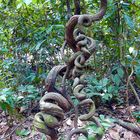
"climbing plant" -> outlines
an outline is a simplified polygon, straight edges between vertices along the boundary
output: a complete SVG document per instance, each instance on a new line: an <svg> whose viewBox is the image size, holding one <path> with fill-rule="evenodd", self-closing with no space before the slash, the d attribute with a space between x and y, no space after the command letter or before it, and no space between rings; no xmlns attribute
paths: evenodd
<svg viewBox="0 0 140 140"><path fill-rule="evenodd" d="M66 26L65 41L64 45L70 47L74 53L71 57L66 64L65 68L65 72L62 79L62 89L56 89L55 86L55 82L58 75L59 73L60 75L64 66L57 66L52 69L49 74L46 80L45 87L46 85L46 91L45 95L41 98L40 103L40 108L41 112L37 113L35 116L33 124L40 131L48 135L53 139L57 139L57 134L56 127L59 126L61 121L63 121L64 117L64 112L69 111L71 107L75 108L75 113L76 115L74 125L76 129L69 135L66 139L70 140L73 134L76 133L82 133L87 137L89 136L88 135L87 131L81 129L77 129L78 114L77 109L82 106L89 106L89 112L79 116L80 121L94 120L97 125L102 128L102 126L94 115L95 113L95 105L93 100L89 98L87 98L86 92L84 92L85 83L84 82L84 75L83 68L84 70L84 65L88 59L89 59L93 52L95 52L96 46L96 41L91 38L85 35L81 29L79 28L74 29L76 28L74 27L78 24L86 27L91 26L92 22L94 22L100 20L104 16L106 9L107 5L107 1L105 0L101 0L101 5L100 10L97 14L93 15L86 14L80 15L75 15L71 17ZM68 93L65 82L67 77L72 77L73 81L72 90L75 97L79 100L79 104L75 107Z"/></svg>
<svg viewBox="0 0 140 140"><path fill-rule="evenodd" d="M140 39L139 32L140 34L139 22L140 18L139 4L140 4L139 0L109 0L108 3L106 13L102 20L93 23L90 27L86 28L81 25L83 19L80 15L92 13L96 13L99 9L100 5L100 0L83 0L78 3L76 1L68 0L64 1L56 0L0 0L0 19L1 17L0 26L0 108L7 114L11 116L15 113L23 112L20 110L28 110L34 104L38 105L38 102L45 92L47 87L51 89L51 85L44 85L47 83L46 78L49 77L49 71L57 65L62 64L68 65L70 56L80 50L81 46L75 47L80 40L78 37L79 34L90 37L96 40L96 51L93 51L91 56L86 62L84 66L84 72L88 75L85 79L85 83L88 83L83 92L87 92L87 96L93 99L93 100L99 98L99 102L106 104L116 103L120 105L126 103L128 104L131 98L135 98L136 103L140 104L138 92L139 92L140 82L140 56L139 45ZM63 76L66 69L65 65L60 68L56 68L59 76ZM73 35L75 24L78 29L83 31ZM64 83L61 85L62 79L57 78L59 82L57 87L60 87L63 89ZM69 76L66 76L66 87L68 82L72 87L72 79L68 80ZM91 20L86 17L85 26ZM71 22L70 17L75 14L78 16L73 16L73 22ZM137 115L140 112L135 112L134 116L139 119ZM73 95L69 95L73 97L78 105L78 102ZM59 88L57 88L52 92L58 92ZM72 23L73 29L68 25ZM76 67L73 66L76 72ZM87 41L90 45L88 38Z"/></svg>

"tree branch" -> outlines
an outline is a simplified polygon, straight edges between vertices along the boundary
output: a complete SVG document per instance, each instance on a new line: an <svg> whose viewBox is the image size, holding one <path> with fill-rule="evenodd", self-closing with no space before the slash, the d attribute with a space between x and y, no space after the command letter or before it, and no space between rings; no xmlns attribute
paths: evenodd
<svg viewBox="0 0 140 140"><path fill-rule="evenodd" d="M74 15L80 15L81 10L80 5L80 1L78 0L74 0L75 10Z"/></svg>
<svg viewBox="0 0 140 140"><path fill-rule="evenodd" d="M67 15L68 19L70 19L72 15L71 13L71 9L69 0L66 0L67 11Z"/></svg>

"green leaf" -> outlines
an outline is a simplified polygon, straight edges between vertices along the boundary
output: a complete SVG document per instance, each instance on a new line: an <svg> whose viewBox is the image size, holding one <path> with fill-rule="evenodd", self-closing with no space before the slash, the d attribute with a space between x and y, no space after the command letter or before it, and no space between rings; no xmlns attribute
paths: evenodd
<svg viewBox="0 0 140 140"><path fill-rule="evenodd" d="M105 119L105 116L101 114L100 116L99 114L100 119L103 120Z"/></svg>
<svg viewBox="0 0 140 140"><path fill-rule="evenodd" d="M101 97L105 100L110 100L112 98L112 94L108 93L106 93Z"/></svg>
<svg viewBox="0 0 140 140"><path fill-rule="evenodd" d="M88 139L84 136L80 136L79 135L78 140L86 140Z"/></svg>
<svg viewBox="0 0 140 140"><path fill-rule="evenodd" d="M42 133L42 137L41 140L46 140L46 138L45 134Z"/></svg>
<svg viewBox="0 0 140 140"><path fill-rule="evenodd" d="M1 94L6 95L12 95L14 92L9 88L5 88L0 91L0 95L3 95Z"/></svg>
<svg viewBox="0 0 140 140"><path fill-rule="evenodd" d="M22 85L18 87L18 91L22 92L26 92L26 87Z"/></svg>
<svg viewBox="0 0 140 140"><path fill-rule="evenodd" d="M56 3L56 0L50 0L51 3L54 4Z"/></svg>
<svg viewBox="0 0 140 140"><path fill-rule="evenodd" d="M0 53L4 53L10 51L6 48L0 48Z"/></svg>
<svg viewBox="0 0 140 140"><path fill-rule="evenodd" d="M97 140L96 135L89 135L88 138L88 140Z"/></svg>
<svg viewBox="0 0 140 140"><path fill-rule="evenodd" d="M116 75L112 75L112 80L118 87L121 81L119 76L118 75L117 73Z"/></svg>
<svg viewBox="0 0 140 140"><path fill-rule="evenodd" d="M100 127L98 127L96 131L97 134L101 136L104 134L104 128Z"/></svg>
<svg viewBox="0 0 140 140"><path fill-rule="evenodd" d="M38 51L43 43L47 40L46 39L42 41L37 43L36 47L35 45L35 50Z"/></svg>
<svg viewBox="0 0 140 140"><path fill-rule="evenodd" d="M24 3L20 3L17 5L17 9L21 8L23 4Z"/></svg>
<svg viewBox="0 0 140 140"><path fill-rule="evenodd" d="M124 72L122 68L118 68L117 70L118 74L120 77L121 78L123 78L124 74Z"/></svg>
<svg viewBox="0 0 140 140"><path fill-rule="evenodd" d="M17 102L20 101L22 101L24 98L24 96L18 96L17 98Z"/></svg>
<svg viewBox="0 0 140 140"><path fill-rule="evenodd" d="M32 85L28 85L27 88L27 92L32 93L37 92L37 89Z"/></svg>
<svg viewBox="0 0 140 140"><path fill-rule="evenodd" d="M110 123L103 121L105 122L101 122L102 126L106 129L110 127L112 125Z"/></svg>
<svg viewBox="0 0 140 140"><path fill-rule="evenodd" d="M52 32L53 28L53 26L51 26L46 29L46 33L49 34Z"/></svg>
<svg viewBox="0 0 140 140"><path fill-rule="evenodd" d="M97 79L95 78L89 78L89 82L90 80L93 85L97 85L98 83Z"/></svg>
<svg viewBox="0 0 140 140"><path fill-rule="evenodd" d="M25 81L30 82L31 82L36 78L36 74L34 73L29 73L31 74L27 77L26 77Z"/></svg>
<svg viewBox="0 0 140 140"><path fill-rule="evenodd" d="M0 102L0 106L2 110L6 111L6 110L8 106L8 104L4 102Z"/></svg>
<svg viewBox="0 0 140 140"><path fill-rule="evenodd" d="M19 136L26 136L30 134L30 131L25 129L21 129L23 130L16 130L16 135Z"/></svg>
<svg viewBox="0 0 140 140"><path fill-rule="evenodd" d="M5 103L6 99L6 95L0 95L0 102L4 101Z"/></svg>
<svg viewBox="0 0 140 140"><path fill-rule="evenodd" d="M14 100L14 96L8 96L6 102L11 108L14 108L15 103Z"/></svg>
<svg viewBox="0 0 140 140"><path fill-rule="evenodd" d="M60 24L52 26L56 29L62 29L60 30L64 29L64 25L63 24Z"/></svg>
<svg viewBox="0 0 140 140"><path fill-rule="evenodd" d="M36 2L37 4L39 0L32 0L32 2L36 4Z"/></svg>
<svg viewBox="0 0 140 140"><path fill-rule="evenodd" d="M33 94L28 95L26 98L33 99L35 99L37 97Z"/></svg>
<svg viewBox="0 0 140 140"><path fill-rule="evenodd" d="M130 16L129 16L125 14L124 17L124 19L127 25L132 29L134 29L134 23Z"/></svg>
<svg viewBox="0 0 140 140"><path fill-rule="evenodd" d="M78 105L79 103L78 99L74 96L71 96L72 100L74 104L74 105Z"/></svg>
<svg viewBox="0 0 140 140"><path fill-rule="evenodd" d="M109 79L105 78L101 80L100 79L99 84L103 87L104 87L108 84L108 80Z"/></svg>
<svg viewBox="0 0 140 140"><path fill-rule="evenodd" d="M108 88L108 93L112 93L114 89L114 86L110 85Z"/></svg>
<svg viewBox="0 0 140 140"><path fill-rule="evenodd" d="M91 129L94 131L96 131L97 127L96 124L91 124L85 127L90 130Z"/></svg>

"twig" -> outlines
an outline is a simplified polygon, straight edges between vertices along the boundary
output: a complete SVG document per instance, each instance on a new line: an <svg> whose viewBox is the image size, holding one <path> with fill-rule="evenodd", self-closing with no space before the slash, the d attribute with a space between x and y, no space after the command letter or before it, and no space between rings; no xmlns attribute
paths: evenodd
<svg viewBox="0 0 140 140"><path fill-rule="evenodd" d="M131 72L127 79L126 88L127 88L126 93L126 100L127 106L129 104L128 101L128 91L129 83L133 74L134 70L133 71L133 67L131 67Z"/></svg>
<svg viewBox="0 0 140 140"><path fill-rule="evenodd" d="M128 90L128 87L130 85L131 88L136 98L138 103L140 107L140 99L139 99L138 93L136 91L131 81L131 78L134 72L134 69L133 66L131 66L131 72L130 75L128 76L128 79L127 79L127 90ZM127 100L128 100L128 97L127 97ZM127 95L128 96L128 95Z"/></svg>
<svg viewBox="0 0 140 140"><path fill-rule="evenodd" d="M98 127L102 127L102 126L97 117L93 116L91 116L93 117L89 119L94 122L95 122L95 123Z"/></svg>
<svg viewBox="0 0 140 140"><path fill-rule="evenodd" d="M66 139L67 140L71 140L71 138L74 134L78 134L82 133L84 136L88 137L88 133L87 130L81 128L77 128L77 129L72 130L68 135Z"/></svg>
<svg viewBox="0 0 140 140"><path fill-rule="evenodd" d="M136 98L139 105L140 107L140 99L137 92L136 91L131 81L129 81L129 84Z"/></svg>
<svg viewBox="0 0 140 140"><path fill-rule="evenodd" d="M78 0L74 0L75 10L74 14L76 15L80 15L81 10L80 5L80 1Z"/></svg>
<svg viewBox="0 0 140 140"><path fill-rule="evenodd" d="M72 16L71 11L70 3L69 2L71 1L67 0L66 0L67 12L67 16L69 20L71 16Z"/></svg>

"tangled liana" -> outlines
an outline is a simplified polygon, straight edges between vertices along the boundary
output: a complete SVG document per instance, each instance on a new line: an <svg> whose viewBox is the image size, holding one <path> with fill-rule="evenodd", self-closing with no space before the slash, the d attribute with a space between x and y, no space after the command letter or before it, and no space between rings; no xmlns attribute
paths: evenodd
<svg viewBox="0 0 140 140"><path fill-rule="evenodd" d="M88 113L80 115L79 118L82 121L90 120L94 115L95 111L95 105L92 99L88 98L84 89L86 85L84 74L85 63L96 49L96 41L93 39L87 36L78 28L75 29L76 25L79 24L87 27L91 25L93 21L101 20L105 13L107 5L107 0L101 0L101 5L100 9L98 13L94 15L84 14L86 15L75 15L71 17L66 26L66 31L65 36L66 42L68 47L71 48L74 53L69 59L66 65L62 65L56 66L50 71L47 77L45 85L46 89L46 93L45 94L41 99L39 103L40 107L40 112L35 115L34 119L33 124L40 132L45 133L45 134L50 136L52 140L56 140L57 138L57 131L58 127L62 124L64 118L65 112L68 112L73 106L73 104L69 94L68 93L65 88L65 79L67 79L72 78L73 80L72 88L73 94L79 101L79 103L78 107L85 106L90 108ZM62 79L63 86L59 88L56 88L55 85L56 80L59 75L62 76L63 81ZM70 136L67 137L67 140L71 138L73 134L82 133L87 136L87 132L84 131L80 129L76 129L78 130L73 131Z"/></svg>

